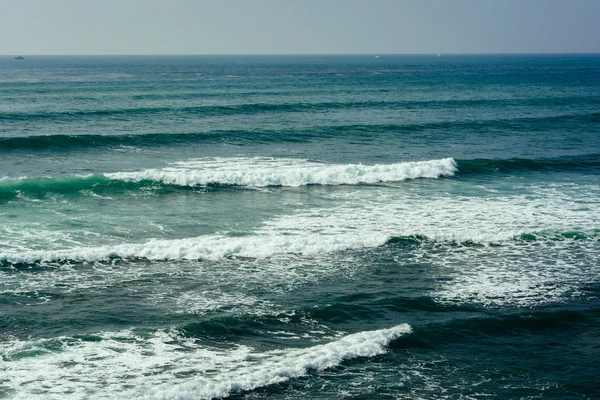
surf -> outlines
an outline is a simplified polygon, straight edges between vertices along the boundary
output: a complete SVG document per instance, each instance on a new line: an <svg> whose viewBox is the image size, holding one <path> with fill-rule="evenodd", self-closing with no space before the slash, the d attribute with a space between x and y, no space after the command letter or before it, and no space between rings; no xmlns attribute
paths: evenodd
<svg viewBox="0 0 600 400"><path fill-rule="evenodd" d="M333 164L314 162L307 160L258 157L254 158L237 157L239 158L206 158L173 163L164 168L149 169L136 171L124 171L99 174L78 175L62 178L45 177L33 178L28 177L14 178L5 177L0 179L0 199L15 200L20 194L42 196L49 193L78 194L86 190L121 192L128 190L137 190L149 185L157 185L182 188L207 187L297 187L311 185L354 185L393 182L423 178L434 179L455 175L456 169L456 162L450 158L435 160L373 165L353 164Z"/></svg>
<svg viewBox="0 0 600 400"><path fill-rule="evenodd" d="M348 360L372 357L386 353L392 342L413 332L409 324L400 324L389 328L352 333L328 342L304 348L285 348L263 352L258 352L247 346L238 346L229 350L204 346L192 338L187 339L171 331L159 331L149 335L140 335L130 331L111 332L29 341L14 341L0 344L0 357L14 368L4 371L9 378L9 385L24 395L28 392L31 396L40 389L40 381L30 379L43 369L46 383L51 382L54 388L53 393L72 394L73 389L91 394L99 390L110 397L117 395L135 398L158 398L167 399L196 398L207 399L227 397L233 394L248 391L302 377L313 371L321 371L336 367ZM178 372L192 368L204 371L203 377L173 379L172 372L161 367L172 364ZM127 390L120 384L106 388L106 380L120 382L124 374L139 384L135 390ZM68 359L73 368L63 368ZM85 383L76 377L86 376ZM184 359L180 350L186 350ZM98 368L100 364L109 368ZM149 375L150 369L156 372ZM218 365L218 372L213 371Z"/></svg>

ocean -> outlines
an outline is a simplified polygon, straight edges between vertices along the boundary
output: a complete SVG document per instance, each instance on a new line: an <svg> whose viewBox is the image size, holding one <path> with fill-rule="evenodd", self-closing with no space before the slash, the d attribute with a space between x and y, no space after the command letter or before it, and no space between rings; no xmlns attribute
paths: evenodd
<svg viewBox="0 0 600 400"><path fill-rule="evenodd" d="M0 57L0 398L21 399L465 399L600 398L600 55L431 55L331 56L52 56Z"/></svg>

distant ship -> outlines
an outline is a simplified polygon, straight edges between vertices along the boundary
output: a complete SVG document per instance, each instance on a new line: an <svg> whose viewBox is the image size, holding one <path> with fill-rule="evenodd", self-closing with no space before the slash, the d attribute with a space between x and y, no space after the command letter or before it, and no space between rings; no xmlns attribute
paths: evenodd
<svg viewBox="0 0 600 400"><path fill-rule="evenodd" d="M17 60L22 60L26 59L22 56L18 56L14 58Z"/></svg>

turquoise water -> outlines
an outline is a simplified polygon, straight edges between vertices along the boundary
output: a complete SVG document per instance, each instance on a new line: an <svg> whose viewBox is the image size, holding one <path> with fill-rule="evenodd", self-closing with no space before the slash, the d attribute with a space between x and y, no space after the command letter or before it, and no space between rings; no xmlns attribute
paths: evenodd
<svg viewBox="0 0 600 400"><path fill-rule="evenodd" d="M321 398L387 399L440 398L600 398L598 385L600 346L600 55L510 56L423 56L201 56L27 57L24 61L0 56L0 398L290 399Z"/></svg>

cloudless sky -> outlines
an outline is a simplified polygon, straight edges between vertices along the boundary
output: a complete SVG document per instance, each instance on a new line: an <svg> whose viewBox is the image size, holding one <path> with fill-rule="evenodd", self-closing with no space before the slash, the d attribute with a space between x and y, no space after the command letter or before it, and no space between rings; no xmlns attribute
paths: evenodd
<svg viewBox="0 0 600 400"><path fill-rule="evenodd" d="M0 54L307 54L466 53L505 53L600 52L600 0L137 0L0 0Z"/></svg>

